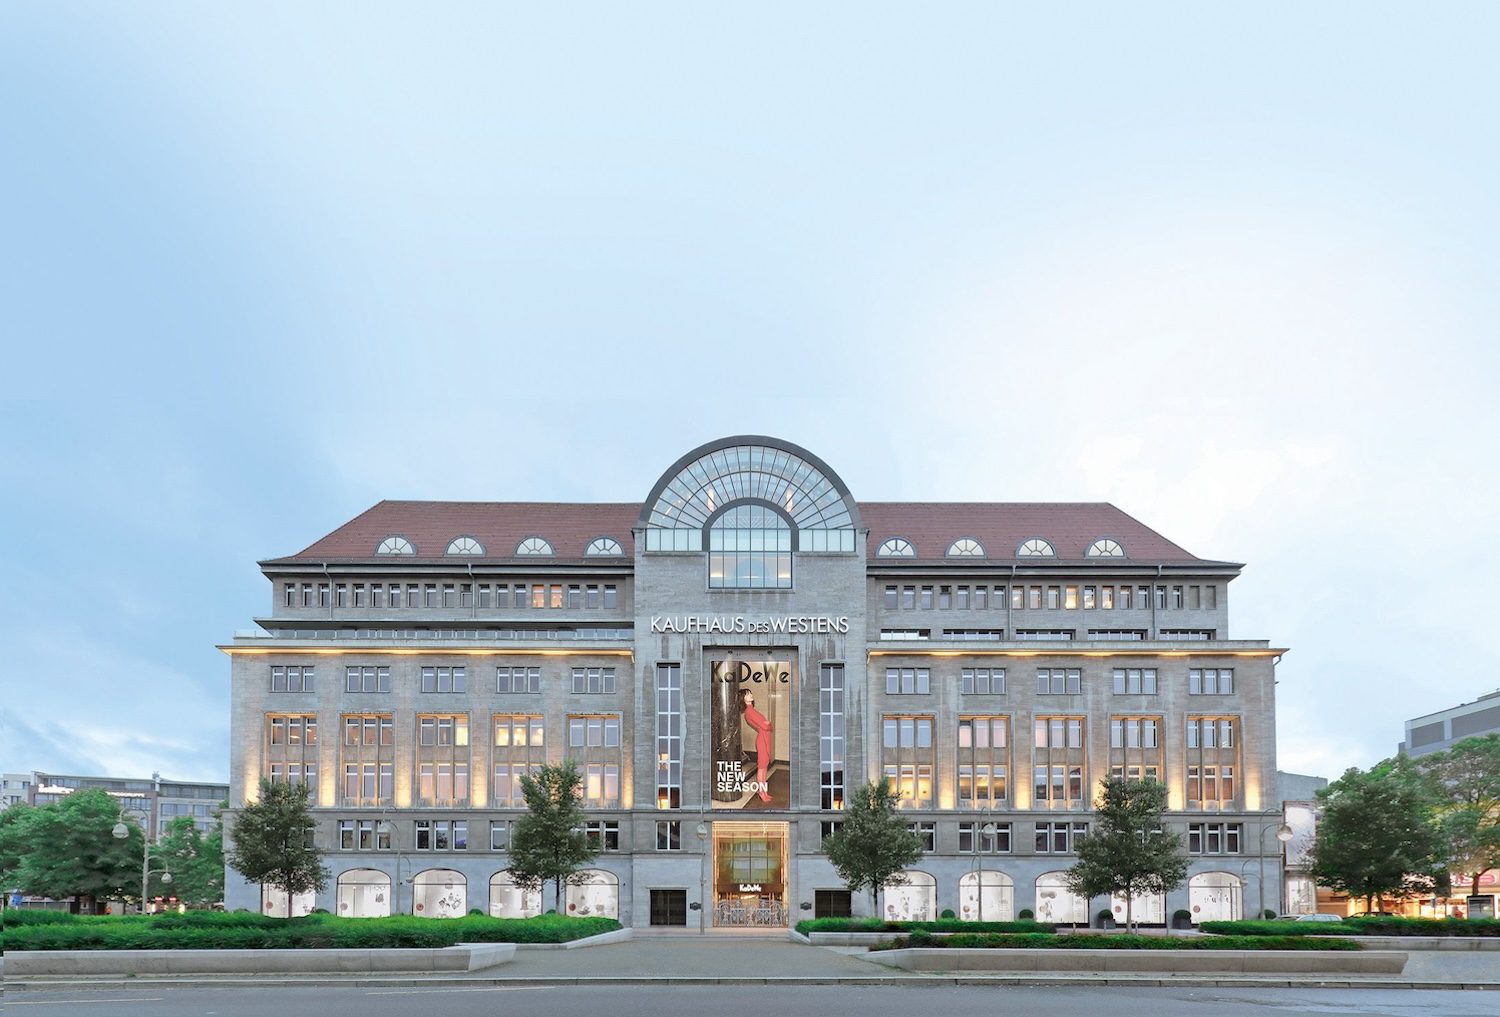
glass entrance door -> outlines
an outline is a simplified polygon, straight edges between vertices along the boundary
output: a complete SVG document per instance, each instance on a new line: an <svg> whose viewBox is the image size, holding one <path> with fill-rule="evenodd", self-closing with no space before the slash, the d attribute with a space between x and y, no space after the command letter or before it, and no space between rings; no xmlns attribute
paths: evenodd
<svg viewBox="0 0 1500 1017"><path fill-rule="evenodd" d="M713 823L713 924L718 927L786 927L788 914L787 823L720 822Z"/></svg>

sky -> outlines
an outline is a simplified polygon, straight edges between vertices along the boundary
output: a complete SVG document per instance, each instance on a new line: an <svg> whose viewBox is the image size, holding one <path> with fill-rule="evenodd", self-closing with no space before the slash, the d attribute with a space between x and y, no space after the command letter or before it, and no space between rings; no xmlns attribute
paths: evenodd
<svg viewBox="0 0 1500 1017"><path fill-rule="evenodd" d="M255 561L297 551L382 498L637 501L682 452L727 433L774 434L813 450L864 500L1111 501L1201 557L1247 563L1230 594L1230 634L1287 647L1277 688L1280 767L1330 777L1392 754L1406 720L1500 687L1486 627L1500 552L1495 534L1500 217L1495 4L497 4L7 4L0 32L0 768L226 780L229 661L216 648L272 605Z"/></svg>

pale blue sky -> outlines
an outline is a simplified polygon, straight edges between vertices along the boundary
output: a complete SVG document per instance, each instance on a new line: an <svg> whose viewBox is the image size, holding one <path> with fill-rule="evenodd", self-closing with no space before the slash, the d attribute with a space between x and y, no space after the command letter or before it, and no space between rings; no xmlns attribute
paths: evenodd
<svg viewBox="0 0 1500 1017"><path fill-rule="evenodd" d="M1486 637L1497 554L1494 384L1500 267L1495 4L761 5L730 11L684 5L252 5L9 4L0 15L0 329L4 340L0 456L0 674L4 681L0 766L224 777L228 662L213 647L270 605L254 560L297 550L382 497L637 500L680 452L722 433L777 433L822 455L864 499L1111 500L1200 555L1248 562L1231 595L1233 634L1291 646L1278 686L1282 765L1330 775L1392 752L1405 718L1500 686Z"/></svg>

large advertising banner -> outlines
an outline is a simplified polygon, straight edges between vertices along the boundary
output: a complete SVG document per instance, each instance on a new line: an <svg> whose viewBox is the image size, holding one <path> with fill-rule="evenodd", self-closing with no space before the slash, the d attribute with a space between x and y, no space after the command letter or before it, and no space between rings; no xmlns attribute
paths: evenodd
<svg viewBox="0 0 1500 1017"><path fill-rule="evenodd" d="M795 686L791 662L727 656L710 664L712 745L710 785L712 806L715 810L765 811L790 808L790 702Z"/></svg>

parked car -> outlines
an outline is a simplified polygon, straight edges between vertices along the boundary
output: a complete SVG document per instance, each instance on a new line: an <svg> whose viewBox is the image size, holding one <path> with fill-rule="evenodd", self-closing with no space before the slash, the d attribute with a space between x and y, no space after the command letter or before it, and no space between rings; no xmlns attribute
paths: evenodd
<svg viewBox="0 0 1500 1017"><path fill-rule="evenodd" d="M1278 920L1304 922L1337 922L1342 921L1341 917L1335 914L1318 913L1310 914L1291 914L1278 916Z"/></svg>
<svg viewBox="0 0 1500 1017"><path fill-rule="evenodd" d="M1378 910L1369 910L1356 912L1348 917L1354 918L1371 917L1397 917L1396 913L1388 911Z"/></svg>

